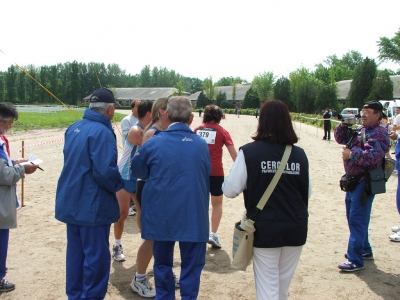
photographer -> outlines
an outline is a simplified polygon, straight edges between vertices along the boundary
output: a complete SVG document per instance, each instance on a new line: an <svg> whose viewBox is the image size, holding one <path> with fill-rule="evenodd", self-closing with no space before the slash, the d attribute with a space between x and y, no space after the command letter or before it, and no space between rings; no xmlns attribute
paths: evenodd
<svg viewBox="0 0 400 300"><path fill-rule="evenodd" d="M362 125L361 129L354 132L361 134L356 135L344 122L336 126L334 136L337 143L347 145L343 148L342 157L345 171L348 176L356 177L358 181L353 189L346 192L345 199L346 213L350 234L347 251L345 256L348 260L337 267L343 271L351 272L360 270L364 268L364 260L374 260L373 253L368 238L368 229L372 205L375 194L370 195L365 193L365 168L370 169L375 168L377 164L381 162L389 148L389 138L387 132L380 124L383 108L381 103L376 101L369 101L364 106L362 110ZM366 134L362 146L361 136Z"/></svg>

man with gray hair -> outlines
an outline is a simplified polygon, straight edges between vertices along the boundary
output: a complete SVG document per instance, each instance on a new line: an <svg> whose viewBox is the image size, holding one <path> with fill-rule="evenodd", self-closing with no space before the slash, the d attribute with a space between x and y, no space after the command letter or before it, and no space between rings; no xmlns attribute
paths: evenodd
<svg viewBox="0 0 400 300"><path fill-rule="evenodd" d="M172 270L174 246L175 242L179 242L181 257L180 292L182 299L197 299L200 283L200 276L205 263L206 245L208 241L209 219L208 215L209 205L209 176L211 172L211 165L208 147L204 139L193 132L189 127L193 119L192 106L188 98L178 96L168 99L166 114L170 124L167 130L163 131L149 139L139 150L132 163L135 167L132 171L136 177L147 180L142 193L142 209L141 222L143 239L154 241L153 251L154 255L154 272L156 292L156 299L174 299L175 293L175 282Z"/></svg>
<svg viewBox="0 0 400 300"><path fill-rule="evenodd" d="M85 110L83 119L73 124L66 130L64 150L64 166L59 179L56 193L55 216L57 220L66 223L67 238L66 261L66 293L69 299L104 299L107 291L111 257L109 249L109 237L111 224L118 221L120 213L116 192L124 188L124 182L120 175L117 164L118 155L116 144L116 139L110 120L114 117L115 105L119 105L115 100L113 93L105 88L99 88L93 92L90 98L89 109Z"/></svg>

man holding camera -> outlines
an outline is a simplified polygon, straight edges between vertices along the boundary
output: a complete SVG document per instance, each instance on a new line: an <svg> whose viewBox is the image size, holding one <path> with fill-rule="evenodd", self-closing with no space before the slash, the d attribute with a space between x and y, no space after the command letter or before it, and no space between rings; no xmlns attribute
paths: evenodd
<svg viewBox="0 0 400 300"><path fill-rule="evenodd" d="M373 253L368 238L368 229L372 205L375 194L367 194L365 191L365 169L371 169L375 168L377 164L381 162L389 148L390 143L386 129L379 125L382 118L383 110L382 104L377 101L369 101L363 106L361 120L362 118L362 126L358 135L349 140L349 127L343 122L335 127L334 136L337 143L347 145L343 148L342 155L345 171L348 176L358 177L360 179L353 190L347 191L345 197L346 213L350 234L347 252L345 256L348 260L337 267L343 271L350 272L364 269L364 260L374 260Z"/></svg>

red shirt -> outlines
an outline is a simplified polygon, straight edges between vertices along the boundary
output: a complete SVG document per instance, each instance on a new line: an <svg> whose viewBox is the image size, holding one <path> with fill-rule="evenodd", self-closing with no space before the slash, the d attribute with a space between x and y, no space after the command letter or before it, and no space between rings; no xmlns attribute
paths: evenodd
<svg viewBox="0 0 400 300"><path fill-rule="evenodd" d="M211 176L224 176L224 173L222 160L223 146L233 145L234 144L230 135L228 131L218 124L212 123L203 123L195 128L194 131L195 132L206 140L209 148L211 160Z"/></svg>

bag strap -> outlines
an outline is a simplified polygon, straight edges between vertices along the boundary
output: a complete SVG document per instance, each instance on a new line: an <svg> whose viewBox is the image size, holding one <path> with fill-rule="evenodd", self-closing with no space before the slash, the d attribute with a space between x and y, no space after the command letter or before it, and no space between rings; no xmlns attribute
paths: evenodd
<svg viewBox="0 0 400 300"><path fill-rule="evenodd" d="M292 145L286 145L286 147L281 161L277 171L274 176L272 180L264 193L257 206L258 209L261 210L263 209L269 199L279 180L281 176L289 158L292 149Z"/></svg>

